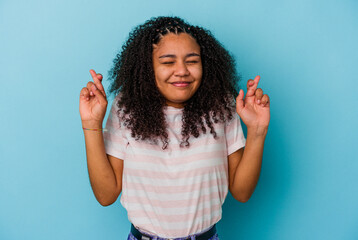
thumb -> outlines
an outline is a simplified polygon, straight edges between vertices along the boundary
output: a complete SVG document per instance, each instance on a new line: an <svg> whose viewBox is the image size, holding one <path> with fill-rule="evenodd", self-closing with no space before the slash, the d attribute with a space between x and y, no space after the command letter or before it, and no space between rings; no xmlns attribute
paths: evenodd
<svg viewBox="0 0 358 240"><path fill-rule="evenodd" d="M94 94L97 98L98 100L101 105L106 105L107 103L107 101L105 97L102 93L96 86L94 83L91 88L92 88L93 95Z"/></svg>
<svg viewBox="0 0 358 240"><path fill-rule="evenodd" d="M238 97L236 99L236 109L238 114L243 110L244 106L244 99L243 101L244 95L244 91L241 89L240 89Z"/></svg>

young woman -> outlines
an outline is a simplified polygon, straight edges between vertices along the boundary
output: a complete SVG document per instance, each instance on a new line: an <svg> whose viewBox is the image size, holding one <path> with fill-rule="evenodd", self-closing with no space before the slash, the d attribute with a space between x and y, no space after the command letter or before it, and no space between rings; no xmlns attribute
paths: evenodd
<svg viewBox="0 0 358 240"><path fill-rule="evenodd" d="M260 76L248 80L246 97L243 90L237 91L239 78L236 73L234 60L218 41L206 30L200 27L191 25L178 17L160 17L151 19L135 28L115 58L113 67L109 73L112 81L109 92L116 94L104 130L102 126L107 107L106 93L101 83L103 76L90 69L92 80L80 92L80 113L85 136L88 170L92 189L99 203L105 206L114 203L121 192L120 202L127 211L129 221L133 224L127 239L219 239L215 226L222 216L222 206L229 190L237 201L246 202L253 193L259 178L265 138L267 133L270 117L270 107L269 98L258 86ZM240 122L240 117L247 127L247 138L245 139Z"/></svg>

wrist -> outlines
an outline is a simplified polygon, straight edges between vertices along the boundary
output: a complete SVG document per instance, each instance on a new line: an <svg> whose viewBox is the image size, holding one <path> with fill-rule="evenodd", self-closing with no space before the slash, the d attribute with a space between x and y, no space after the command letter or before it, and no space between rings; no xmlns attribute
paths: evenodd
<svg viewBox="0 0 358 240"><path fill-rule="evenodd" d="M82 128L97 129L101 129L102 127L102 122L96 121L82 121Z"/></svg>
<svg viewBox="0 0 358 240"><path fill-rule="evenodd" d="M253 138L251 137L258 138L265 138L267 134L268 128L269 127L254 126L256 127L247 127L247 136Z"/></svg>

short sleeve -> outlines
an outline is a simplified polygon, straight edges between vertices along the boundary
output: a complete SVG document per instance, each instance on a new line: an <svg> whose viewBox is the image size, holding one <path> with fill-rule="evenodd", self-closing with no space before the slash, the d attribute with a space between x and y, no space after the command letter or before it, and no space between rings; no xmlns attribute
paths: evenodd
<svg viewBox="0 0 358 240"><path fill-rule="evenodd" d="M241 124L239 115L235 112L234 114L233 112L233 118L226 124L225 128L225 132L227 148L227 155L229 155L233 153L241 148L245 146L246 141Z"/></svg>
<svg viewBox="0 0 358 240"><path fill-rule="evenodd" d="M117 158L124 160L126 155L125 152L128 141L127 140L124 133L125 129L123 125L121 123L117 114L118 109L117 105L118 95L113 101L105 127L108 131L103 132L104 142L106 153Z"/></svg>

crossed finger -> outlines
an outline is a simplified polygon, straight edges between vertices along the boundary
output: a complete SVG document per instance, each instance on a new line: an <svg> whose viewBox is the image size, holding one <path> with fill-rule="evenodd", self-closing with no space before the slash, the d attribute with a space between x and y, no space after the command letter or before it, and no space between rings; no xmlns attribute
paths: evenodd
<svg viewBox="0 0 358 240"><path fill-rule="evenodd" d="M106 97L106 96L103 85L102 85L101 81L103 78L104 77L100 74L98 74L92 69L91 68L90 73L93 79L95 86L100 90L104 97ZM93 93L90 94L93 95Z"/></svg>
<svg viewBox="0 0 358 240"><path fill-rule="evenodd" d="M246 97L250 97L254 96L256 88L257 88L260 78L260 77L261 76L257 75L254 80L250 79L248 80L247 85L247 92Z"/></svg>

